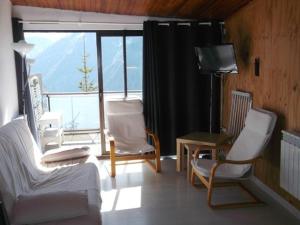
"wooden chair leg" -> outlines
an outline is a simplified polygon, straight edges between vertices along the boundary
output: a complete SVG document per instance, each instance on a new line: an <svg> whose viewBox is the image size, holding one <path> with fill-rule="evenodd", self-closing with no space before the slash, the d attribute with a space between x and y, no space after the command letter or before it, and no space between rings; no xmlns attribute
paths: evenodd
<svg viewBox="0 0 300 225"><path fill-rule="evenodd" d="M115 161L112 161L111 159L111 171L110 175L111 177L115 177L116 173L116 168Z"/></svg>
<svg viewBox="0 0 300 225"><path fill-rule="evenodd" d="M115 177L116 173L116 165L115 150L115 146L113 141L111 141L110 144L110 155L111 171L110 176L113 177Z"/></svg>
<svg viewBox="0 0 300 225"><path fill-rule="evenodd" d="M149 159L146 159L145 161L154 172L158 172L157 171L156 163Z"/></svg>
<svg viewBox="0 0 300 225"><path fill-rule="evenodd" d="M214 178L216 169L216 165L211 171L211 174L207 182L206 178L199 174L196 170L192 169L191 178L191 183L194 185L195 176L197 176L203 184L208 190L207 197L207 202L209 207L215 209L233 208L242 207L255 206L255 205L263 203L263 202L258 199L254 194L243 185L241 183L237 182L221 182L223 183L218 182L214 183ZM249 201L239 202L228 203L216 204L212 204L212 200L213 188L218 187L223 187L234 186L232 185L237 185L241 187L241 188L253 199Z"/></svg>
<svg viewBox="0 0 300 225"><path fill-rule="evenodd" d="M211 202L212 198L213 186L213 176L210 176L208 186L207 202L209 207L213 207L213 206Z"/></svg>
<svg viewBox="0 0 300 225"><path fill-rule="evenodd" d="M195 175L193 167L191 173L190 181L193 186L195 185Z"/></svg>
<svg viewBox="0 0 300 225"><path fill-rule="evenodd" d="M157 173L161 172L161 164L160 155L156 155L156 160L155 158L156 164L156 171Z"/></svg>
<svg viewBox="0 0 300 225"><path fill-rule="evenodd" d="M252 200L240 202L223 203L219 204L211 204L211 200L209 203L209 206L214 209L221 209L234 208L247 207L254 206L264 203L258 199L253 193L240 183L238 182L226 182L224 183L217 183L213 186L219 187L238 186L249 195L252 199Z"/></svg>
<svg viewBox="0 0 300 225"><path fill-rule="evenodd" d="M154 141L155 151L155 159L156 171L157 173L161 172L161 167L160 152L160 144L158 139L155 135Z"/></svg>

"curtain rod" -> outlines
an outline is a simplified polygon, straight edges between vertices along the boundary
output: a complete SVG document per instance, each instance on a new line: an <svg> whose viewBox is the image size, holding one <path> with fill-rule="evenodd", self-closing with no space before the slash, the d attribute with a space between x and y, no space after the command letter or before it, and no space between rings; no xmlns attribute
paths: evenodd
<svg viewBox="0 0 300 225"><path fill-rule="evenodd" d="M182 25L191 26L191 23L193 22L178 22L177 25ZM211 26L212 24L212 22L199 22L198 25L207 25ZM167 26L171 25L170 24L170 22L159 22L158 25ZM219 23L224 25L226 23L222 22L219 22Z"/></svg>
<svg viewBox="0 0 300 225"><path fill-rule="evenodd" d="M92 22L74 21L48 21L30 20L22 20L18 22L24 24L62 24L79 25L86 25L92 24L97 25L97 24L106 25L134 25L132 26L138 25L142 25L142 23L127 23L103 22Z"/></svg>
<svg viewBox="0 0 300 225"><path fill-rule="evenodd" d="M33 20L22 20L18 22L24 24L60 24L79 25L111 25L120 26L118 25L132 26L143 25L143 23L136 23L130 22L126 23L114 22L92 22L74 21L55 21L47 20L49 21ZM177 25L186 25L190 26L192 22L180 22L174 21L177 22ZM169 26L170 24L169 20L168 22L159 22L158 25L160 25ZM202 25L210 25L213 23L209 22L200 22L197 24ZM220 22L220 24L224 24L224 22Z"/></svg>

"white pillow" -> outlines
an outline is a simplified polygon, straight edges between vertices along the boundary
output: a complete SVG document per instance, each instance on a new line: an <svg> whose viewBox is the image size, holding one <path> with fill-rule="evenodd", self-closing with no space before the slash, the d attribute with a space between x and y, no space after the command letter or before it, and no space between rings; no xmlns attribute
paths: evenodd
<svg viewBox="0 0 300 225"><path fill-rule="evenodd" d="M49 163L53 162L66 160L84 157L89 156L90 152L90 151L89 147L85 146L86 147L68 149L64 150L49 150L41 157L41 161L44 163Z"/></svg>
<svg viewBox="0 0 300 225"><path fill-rule="evenodd" d="M23 224L32 224L41 223L60 220L72 218L82 216L88 214L88 202L87 191L77 192L71 192L63 191L61 192L55 192L35 195L20 195L14 205L12 216L12 224L20 225Z"/></svg>

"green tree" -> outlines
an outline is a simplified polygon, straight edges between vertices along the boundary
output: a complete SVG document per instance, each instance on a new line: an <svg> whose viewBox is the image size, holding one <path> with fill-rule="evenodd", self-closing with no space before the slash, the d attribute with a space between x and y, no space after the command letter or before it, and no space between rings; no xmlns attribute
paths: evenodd
<svg viewBox="0 0 300 225"><path fill-rule="evenodd" d="M93 68L88 67L87 62L87 60L89 56L86 52L85 43L85 37L83 37L83 52L82 63L82 67L77 69L81 72L83 77L82 78L79 84L79 87L81 91L85 92L96 91L98 88L94 81L91 81L89 76L90 74L93 70Z"/></svg>

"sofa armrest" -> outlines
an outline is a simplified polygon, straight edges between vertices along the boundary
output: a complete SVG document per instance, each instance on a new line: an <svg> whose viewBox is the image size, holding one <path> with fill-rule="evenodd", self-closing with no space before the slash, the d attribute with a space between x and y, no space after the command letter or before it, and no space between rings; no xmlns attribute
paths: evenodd
<svg viewBox="0 0 300 225"><path fill-rule="evenodd" d="M13 208L12 219L13 224L19 225L24 224L31 224L42 223L61 220L66 219L82 216L88 214L88 200L87 191L79 192L71 192L63 191L61 192L55 192L40 194L24 195L20 195L15 203Z"/></svg>

